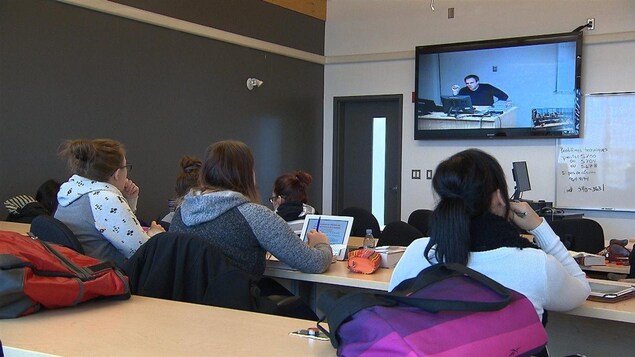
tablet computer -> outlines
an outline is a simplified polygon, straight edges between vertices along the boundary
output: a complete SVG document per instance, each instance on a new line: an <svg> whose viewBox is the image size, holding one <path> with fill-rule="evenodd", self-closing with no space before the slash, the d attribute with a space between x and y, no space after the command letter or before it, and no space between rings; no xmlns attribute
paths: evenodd
<svg viewBox="0 0 635 357"><path fill-rule="evenodd" d="M306 215L300 237L303 241L307 242L307 233L314 229L315 229L323 233L328 237L333 253L335 259L342 260L345 258L346 248L349 240L353 222L353 217L345 216L315 215Z"/></svg>
<svg viewBox="0 0 635 357"><path fill-rule="evenodd" d="M635 287L629 284L625 283L614 282L608 281L604 282L594 281L589 281L591 292L590 296L598 297L608 299L617 298L624 295L631 293L635 291Z"/></svg>

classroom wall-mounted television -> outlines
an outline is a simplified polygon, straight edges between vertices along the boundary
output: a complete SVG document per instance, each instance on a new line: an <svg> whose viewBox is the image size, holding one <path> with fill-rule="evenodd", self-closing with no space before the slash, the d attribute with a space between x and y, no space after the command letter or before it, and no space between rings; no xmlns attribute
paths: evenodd
<svg viewBox="0 0 635 357"><path fill-rule="evenodd" d="M456 43L416 46L415 74L415 140L494 138L580 138L580 123L582 32L574 32ZM450 97L455 104L462 98L462 102L448 111ZM465 107L466 97L470 98L471 108Z"/></svg>

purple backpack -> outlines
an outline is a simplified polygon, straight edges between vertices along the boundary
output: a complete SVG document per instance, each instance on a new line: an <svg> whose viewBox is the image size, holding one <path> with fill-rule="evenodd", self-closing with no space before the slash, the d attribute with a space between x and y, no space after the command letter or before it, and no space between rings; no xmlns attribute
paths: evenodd
<svg viewBox="0 0 635 357"><path fill-rule="evenodd" d="M329 337L339 356L502 356L506 357L529 356L543 350L547 343L547 334L530 301L524 296L471 269L459 264L436 264L421 271L417 277L403 281L391 293L377 294L366 292L343 294L329 290L319 297L318 306L325 314L317 326ZM330 332L320 325L326 318Z"/></svg>

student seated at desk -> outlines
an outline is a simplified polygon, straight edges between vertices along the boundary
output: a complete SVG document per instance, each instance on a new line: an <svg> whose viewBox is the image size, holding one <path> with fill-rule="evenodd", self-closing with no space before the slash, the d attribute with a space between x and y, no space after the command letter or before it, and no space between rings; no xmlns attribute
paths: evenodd
<svg viewBox="0 0 635 357"><path fill-rule="evenodd" d="M283 218L295 232L299 234L302 229L304 223L304 219L307 214L316 214L315 208L307 204L308 200L307 187L312 181L312 177L309 173L302 171L298 171L292 174L285 174L278 177L274 184L272 195L269 200L273 207L275 212Z"/></svg>
<svg viewBox="0 0 635 357"><path fill-rule="evenodd" d="M542 317L544 310L567 311L583 304L590 293L590 287L583 272L548 224L531 209L527 202L510 202L503 171L496 159L480 150L470 149L454 155L439 164L433 177L432 187L439 199L431 218L430 237L416 240L410 245L396 266L389 285L389 291L406 279L414 277L423 269L438 262L457 263L463 264L526 296L533 304L538 315ZM518 234L518 227L534 235L539 246L534 245Z"/></svg>
<svg viewBox="0 0 635 357"><path fill-rule="evenodd" d="M181 205L175 212L169 231L194 234L204 238L220 248L233 263L258 277L264 274L266 259L266 252L270 252L281 261L292 267L307 273L321 273L327 270L332 261L332 251L327 237L323 233L314 231L308 234L308 244L299 239L286 222L274 212L261 204L256 188L254 159L251 151L246 144L238 141L220 141L208 147L200 173L199 181L201 186L186 195Z"/></svg>
<svg viewBox="0 0 635 357"><path fill-rule="evenodd" d="M171 201L174 203L174 209L161 219L162 223L169 225L176 209L181 203L185 195L189 192L191 188L198 186L198 180L200 168L202 163L199 159L186 155L181 158L180 162L181 172L177 177L175 186L176 198Z"/></svg>
<svg viewBox="0 0 635 357"><path fill-rule="evenodd" d="M134 254L139 247L155 234L166 231L154 221L146 233L134 214L140 189L127 176L132 167L126 160L124 146L117 141L108 139L80 140L67 140L63 145L59 155L67 158L69 167L73 174L67 182L63 183L58 194L59 204L54 217L66 224L78 239L87 255L104 260L111 260L120 267Z"/></svg>

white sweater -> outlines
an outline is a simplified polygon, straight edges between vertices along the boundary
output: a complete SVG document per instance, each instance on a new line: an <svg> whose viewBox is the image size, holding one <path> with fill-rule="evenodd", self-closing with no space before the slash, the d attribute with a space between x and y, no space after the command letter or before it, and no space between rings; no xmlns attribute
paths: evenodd
<svg viewBox="0 0 635 357"><path fill-rule="evenodd" d="M570 255L560 240L547 223L543 221L537 228L531 231L541 249L500 248L489 251L470 253L468 267L489 277L503 285L524 295L532 302L538 315L542 318L543 310L562 311L567 311L583 304L590 292L590 287L584 273ZM423 256L425 249L429 242L429 238L421 238L414 241L407 249L394 270L389 286L389 291L404 280L415 277L422 270L431 265ZM431 261L437 261L432 256Z"/></svg>

